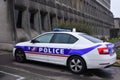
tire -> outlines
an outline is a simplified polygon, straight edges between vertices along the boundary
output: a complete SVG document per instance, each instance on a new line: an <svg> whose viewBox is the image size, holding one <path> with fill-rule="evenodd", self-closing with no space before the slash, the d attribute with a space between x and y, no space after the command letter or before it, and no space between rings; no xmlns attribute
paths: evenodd
<svg viewBox="0 0 120 80"><path fill-rule="evenodd" d="M15 59L16 61L21 63L26 61L26 57L24 51L21 49L17 49L15 52Z"/></svg>
<svg viewBox="0 0 120 80"><path fill-rule="evenodd" d="M77 74L81 74L82 73L86 70L86 66L85 62L81 57L77 56L72 56L74 57L69 58L68 63L67 65L71 72Z"/></svg>

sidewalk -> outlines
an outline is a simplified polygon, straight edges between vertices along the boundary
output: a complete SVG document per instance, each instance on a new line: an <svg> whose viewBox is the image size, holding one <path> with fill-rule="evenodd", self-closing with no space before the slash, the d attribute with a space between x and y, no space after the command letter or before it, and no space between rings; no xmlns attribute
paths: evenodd
<svg viewBox="0 0 120 80"><path fill-rule="evenodd" d="M15 45L8 43L0 43L0 50L12 51L13 50L13 46Z"/></svg>
<svg viewBox="0 0 120 80"><path fill-rule="evenodd" d="M117 59L115 64L113 64L115 65L113 66L120 67L120 60L118 59Z"/></svg>

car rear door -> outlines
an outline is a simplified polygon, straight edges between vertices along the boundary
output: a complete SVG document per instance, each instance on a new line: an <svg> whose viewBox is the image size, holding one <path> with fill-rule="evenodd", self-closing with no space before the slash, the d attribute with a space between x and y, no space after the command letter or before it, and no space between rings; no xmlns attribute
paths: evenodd
<svg viewBox="0 0 120 80"><path fill-rule="evenodd" d="M71 49L73 48L74 44L78 39L71 35L66 33L58 33L54 34L54 35L52 39L50 44L48 45L51 49L49 50L51 50L51 54L48 56L49 60L49 62L59 64L66 65L66 61L69 55L70 54L68 54Z"/></svg>

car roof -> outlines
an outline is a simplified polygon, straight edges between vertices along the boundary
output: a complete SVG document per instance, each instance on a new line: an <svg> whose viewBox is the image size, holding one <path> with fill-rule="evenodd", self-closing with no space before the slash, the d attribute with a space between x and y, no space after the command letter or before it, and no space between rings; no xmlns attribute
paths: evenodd
<svg viewBox="0 0 120 80"><path fill-rule="evenodd" d="M63 33L74 34L84 34L86 33L78 32L63 32L57 31L59 32L50 31L52 32L45 32L48 33Z"/></svg>

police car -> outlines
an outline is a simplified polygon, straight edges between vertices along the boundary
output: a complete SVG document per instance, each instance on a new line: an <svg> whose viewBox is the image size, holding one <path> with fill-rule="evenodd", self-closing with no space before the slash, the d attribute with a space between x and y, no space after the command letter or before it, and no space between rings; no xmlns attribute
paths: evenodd
<svg viewBox="0 0 120 80"><path fill-rule="evenodd" d="M62 65L66 66L74 73L81 73L87 69L100 68L104 68L111 65L115 63L116 59L116 54L114 50L114 44L106 42L103 42L103 41L88 35L84 33L76 32L47 32L38 36L31 40L26 42L22 42L15 45L13 51L13 56L14 56L16 61L20 62L24 62L27 60L31 60L45 62Z"/></svg>

